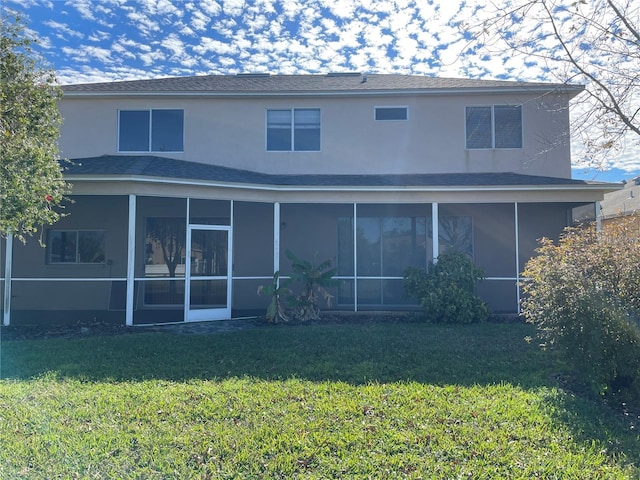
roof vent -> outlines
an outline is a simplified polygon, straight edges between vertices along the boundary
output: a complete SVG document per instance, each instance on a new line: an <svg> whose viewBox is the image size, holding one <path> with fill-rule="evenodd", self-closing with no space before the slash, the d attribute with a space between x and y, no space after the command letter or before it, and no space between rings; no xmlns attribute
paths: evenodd
<svg viewBox="0 0 640 480"><path fill-rule="evenodd" d="M362 74L359 72L331 72L326 75L328 77L358 77Z"/></svg>
<svg viewBox="0 0 640 480"><path fill-rule="evenodd" d="M246 73L237 73L236 75L237 77L248 78L261 78L270 77L271 74L267 72L263 73L257 72L248 72Z"/></svg>

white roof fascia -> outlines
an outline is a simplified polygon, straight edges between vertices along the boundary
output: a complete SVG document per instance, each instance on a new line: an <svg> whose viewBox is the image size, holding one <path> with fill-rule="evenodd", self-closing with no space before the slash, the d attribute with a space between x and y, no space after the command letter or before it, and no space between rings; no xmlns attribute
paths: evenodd
<svg viewBox="0 0 640 480"><path fill-rule="evenodd" d="M288 192L303 191L316 192L343 192L348 191L371 192L409 191L422 192L461 192L484 191L488 192L507 191L602 191L614 191L620 189L616 184L550 185L507 185L503 186L495 185L481 186L483 185L419 186L326 186L267 185L208 181L182 179L170 179L159 177L114 175L110 176L69 175L64 177L72 183L76 181L87 182L129 182L176 185L200 187L209 187L233 189L246 189L263 191Z"/></svg>

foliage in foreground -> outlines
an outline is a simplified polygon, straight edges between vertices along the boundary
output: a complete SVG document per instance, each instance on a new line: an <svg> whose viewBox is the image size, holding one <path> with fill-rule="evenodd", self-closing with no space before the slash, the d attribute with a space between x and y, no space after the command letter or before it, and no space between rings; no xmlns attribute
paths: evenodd
<svg viewBox="0 0 640 480"><path fill-rule="evenodd" d="M553 366L549 356L521 340L534 329L527 325L473 325L461 326L393 323L269 328L208 337L144 334L64 340L19 341L2 344L3 375L13 379L0 381L0 477L5 478L417 478L594 478L621 479L638 477L639 435L601 405L565 393L548 383Z"/></svg>
<svg viewBox="0 0 640 480"><path fill-rule="evenodd" d="M477 282L483 278L483 273L467 255L451 250L440 255L436 263L430 265L428 269L409 267L405 272L405 292L408 297L418 300L428 320L437 323L469 323L485 321L489 315L489 310L486 304L475 294Z"/></svg>
<svg viewBox="0 0 640 480"><path fill-rule="evenodd" d="M523 302L523 315L538 327L539 335L547 346L560 352L563 358L599 392L622 392L640 399L640 330L638 322L640 310L640 237L631 217L598 233L595 225L566 229L557 244L548 239L542 239L536 256L527 263L524 273L523 291L527 296Z"/></svg>
<svg viewBox="0 0 640 480"><path fill-rule="evenodd" d="M3 10L0 19L0 235L12 233L24 241L24 235L33 235L42 224L52 224L61 216L53 207L58 206L67 190L67 185L62 176L57 145L61 120L56 103L61 94L53 72L42 68L31 48L34 41L25 34L25 29L19 18L14 18L9 10Z"/></svg>

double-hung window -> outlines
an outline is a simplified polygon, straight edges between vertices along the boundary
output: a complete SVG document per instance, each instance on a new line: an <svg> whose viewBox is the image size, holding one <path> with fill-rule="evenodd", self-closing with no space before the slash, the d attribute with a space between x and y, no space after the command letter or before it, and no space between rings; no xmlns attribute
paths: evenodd
<svg viewBox="0 0 640 480"><path fill-rule="evenodd" d="M183 152L184 130L184 111L180 109L152 109L150 110L119 110L119 127L118 152Z"/></svg>
<svg viewBox="0 0 640 480"><path fill-rule="evenodd" d="M522 107L518 105L495 105L493 106L480 106L466 107L466 149L513 149L522 148Z"/></svg>
<svg viewBox="0 0 640 480"><path fill-rule="evenodd" d="M98 230L55 230L53 229L48 231L47 250L48 262L52 264L73 263L78 263L93 264L105 262L105 232Z"/></svg>
<svg viewBox="0 0 640 480"><path fill-rule="evenodd" d="M320 140L321 130L320 109L310 108L305 109L267 110L266 147L268 151L320 151Z"/></svg>

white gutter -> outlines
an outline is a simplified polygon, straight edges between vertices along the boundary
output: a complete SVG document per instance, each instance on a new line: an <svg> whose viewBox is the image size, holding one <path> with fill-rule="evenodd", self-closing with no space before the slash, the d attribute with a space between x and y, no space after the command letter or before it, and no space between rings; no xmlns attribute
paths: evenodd
<svg viewBox="0 0 640 480"><path fill-rule="evenodd" d="M230 183L215 181L208 181L184 179L171 179L160 177L114 175L110 176L68 175L64 178L71 182L130 182L154 184L162 184L201 187L210 187L232 189L247 189L260 191L281 192L334 192L338 191L383 192L405 191L410 192L463 192L484 191L488 192L507 191L598 191L606 190L613 191L623 188L623 185L611 184L585 184L574 185L570 184L558 185L537 184L533 185L462 185L440 186L436 185L418 186L389 185L377 186L346 186L324 185L320 186L304 185L273 185Z"/></svg>

